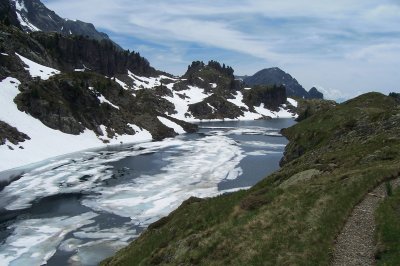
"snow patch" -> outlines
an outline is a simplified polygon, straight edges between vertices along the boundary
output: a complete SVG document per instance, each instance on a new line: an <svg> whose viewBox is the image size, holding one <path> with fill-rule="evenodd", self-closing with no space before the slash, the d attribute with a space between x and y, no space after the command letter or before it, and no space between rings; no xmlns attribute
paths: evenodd
<svg viewBox="0 0 400 266"><path fill-rule="evenodd" d="M22 56L17 53L15 53L27 67L25 67L25 70L28 70L32 78L33 77L39 77L43 80L47 80L48 79L52 76L60 73L61 72L57 70L52 68L41 65L30 60Z"/></svg>
<svg viewBox="0 0 400 266"><path fill-rule="evenodd" d="M128 75L133 81L137 89L151 89L157 86L160 86L161 84L160 80L162 79L160 77L156 78L152 77L146 77L138 76L134 74L128 70ZM165 77L167 76L162 76Z"/></svg>
<svg viewBox="0 0 400 266"><path fill-rule="evenodd" d="M102 95L101 95L99 96L98 97L98 98L101 104L102 103L106 103L110 105L116 109L118 109L119 111L120 108L109 101Z"/></svg>
<svg viewBox="0 0 400 266"><path fill-rule="evenodd" d="M287 98L287 100L292 106L297 107L298 107L298 102L295 100L291 98Z"/></svg>
<svg viewBox="0 0 400 266"><path fill-rule="evenodd" d="M125 83L117 78L115 78L115 82L117 82L122 88L126 90L130 89L130 87Z"/></svg>
<svg viewBox="0 0 400 266"><path fill-rule="evenodd" d="M188 85L189 89L180 91L173 91L173 96L163 96L163 98L171 102L175 106L176 114L170 115L173 117L182 120L190 122L191 121L199 121L199 120L191 118L191 116L187 117L188 109L188 105L196 103L202 101L210 95L205 93L204 89L194 86L189 86ZM185 99L183 99L178 95L183 95Z"/></svg>
<svg viewBox="0 0 400 266"><path fill-rule="evenodd" d="M11 1L15 3L16 10L18 11L22 11L24 10L25 12L29 12L28 11L25 6L25 4L23 0L13 0Z"/></svg>
<svg viewBox="0 0 400 266"><path fill-rule="evenodd" d="M158 117L159 121L165 125L166 126L170 128L174 129L174 131L178 134L183 134L187 132L181 127L181 126L170 120L166 118L159 116Z"/></svg>
<svg viewBox="0 0 400 266"><path fill-rule="evenodd" d="M16 12L17 18L21 25L21 26L25 26L26 27L31 31L35 32L36 31L40 31L40 29L36 27L36 26L29 22L29 20L21 15L19 12Z"/></svg>
<svg viewBox="0 0 400 266"><path fill-rule="evenodd" d="M212 113L214 113L216 112L216 108L210 104L208 102L207 105L210 109L211 107Z"/></svg>

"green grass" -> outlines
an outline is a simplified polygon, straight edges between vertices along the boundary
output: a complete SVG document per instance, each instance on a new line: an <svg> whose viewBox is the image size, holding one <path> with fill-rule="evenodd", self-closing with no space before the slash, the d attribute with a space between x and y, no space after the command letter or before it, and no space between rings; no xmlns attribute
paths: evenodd
<svg viewBox="0 0 400 266"><path fill-rule="evenodd" d="M392 196L387 197L383 203L381 204L376 212L377 232L376 231L378 245L379 249L376 255L377 261L377 265L398 265L400 261L400 189L397 189Z"/></svg>
<svg viewBox="0 0 400 266"><path fill-rule="evenodd" d="M148 229L141 237L103 263L107 265L299 265L329 265L330 263L335 239L355 205L370 191L378 185L399 174L400 168L400 141L398 137L400 126L400 113L397 103L388 97L378 94L370 94L328 110L320 111L284 132L291 142L287 148L287 155L295 153L297 146L302 145L302 155L293 156L280 170L261 181L249 190L235 193L188 204L184 204L156 226Z"/></svg>

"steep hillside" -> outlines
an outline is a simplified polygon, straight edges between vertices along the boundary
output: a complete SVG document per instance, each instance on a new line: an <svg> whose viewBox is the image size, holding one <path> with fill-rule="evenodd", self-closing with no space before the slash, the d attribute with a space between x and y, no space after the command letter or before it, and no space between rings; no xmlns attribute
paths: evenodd
<svg viewBox="0 0 400 266"><path fill-rule="evenodd" d="M204 200L190 198L175 211L168 216L153 224L140 238L108 260L104 261L102 265L283 265L326 265L330 264L335 239L353 208L368 192L386 180L400 176L400 141L398 137L400 126L400 106L394 97L390 97L377 93L369 93L342 104L321 109L282 133L291 141L286 149L282 169L266 178L248 191L242 191Z"/></svg>
<svg viewBox="0 0 400 266"><path fill-rule="evenodd" d="M280 69L276 67L272 68L264 69L258 72L251 76L246 76L242 78L245 83L250 86L259 85L275 85L279 86L282 85L286 87L288 97L311 98L318 98L320 99L324 97L319 91L314 88L307 92L298 82L298 81L289 74Z"/></svg>

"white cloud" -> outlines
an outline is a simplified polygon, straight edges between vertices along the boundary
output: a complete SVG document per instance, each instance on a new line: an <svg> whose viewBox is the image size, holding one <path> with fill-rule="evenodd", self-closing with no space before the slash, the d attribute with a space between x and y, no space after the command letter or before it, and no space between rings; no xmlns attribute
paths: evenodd
<svg viewBox="0 0 400 266"><path fill-rule="evenodd" d="M346 99L350 98L349 95L347 95L340 91L336 89L325 88L316 85L315 87L321 92L324 94L324 99L335 100L342 99Z"/></svg>

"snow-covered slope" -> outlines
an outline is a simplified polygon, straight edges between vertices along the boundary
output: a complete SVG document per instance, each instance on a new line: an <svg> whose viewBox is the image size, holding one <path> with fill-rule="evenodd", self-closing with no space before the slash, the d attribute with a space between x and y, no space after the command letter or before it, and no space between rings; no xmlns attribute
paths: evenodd
<svg viewBox="0 0 400 266"><path fill-rule="evenodd" d="M61 72L57 70L49 67L48 67L38 64L16 53L16 54L26 66L25 68L30 74L32 78L38 77L43 80L46 80L52 76Z"/></svg>
<svg viewBox="0 0 400 266"><path fill-rule="evenodd" d="M39 120L23 112L19 111L13 100L19 92L18 87L21 83L17 80L10 77L0 82L0 104L1 108L0 115L1 120L15 127L21 132L26 133L31 139L15 145L9 142L0 146L0 171L43 160L47 158L90 148L104 146L103 140L92 131L87 130L83 133L79 135L64 134L60 131L52 129L46 126ZM107 139L112 144L120 144L120 142L131 142L148 141L152 139L151 134L147 131L141 129L134 125L130 125L137 133L134 135L128 135L118 136L112 139Z"/></svg>

